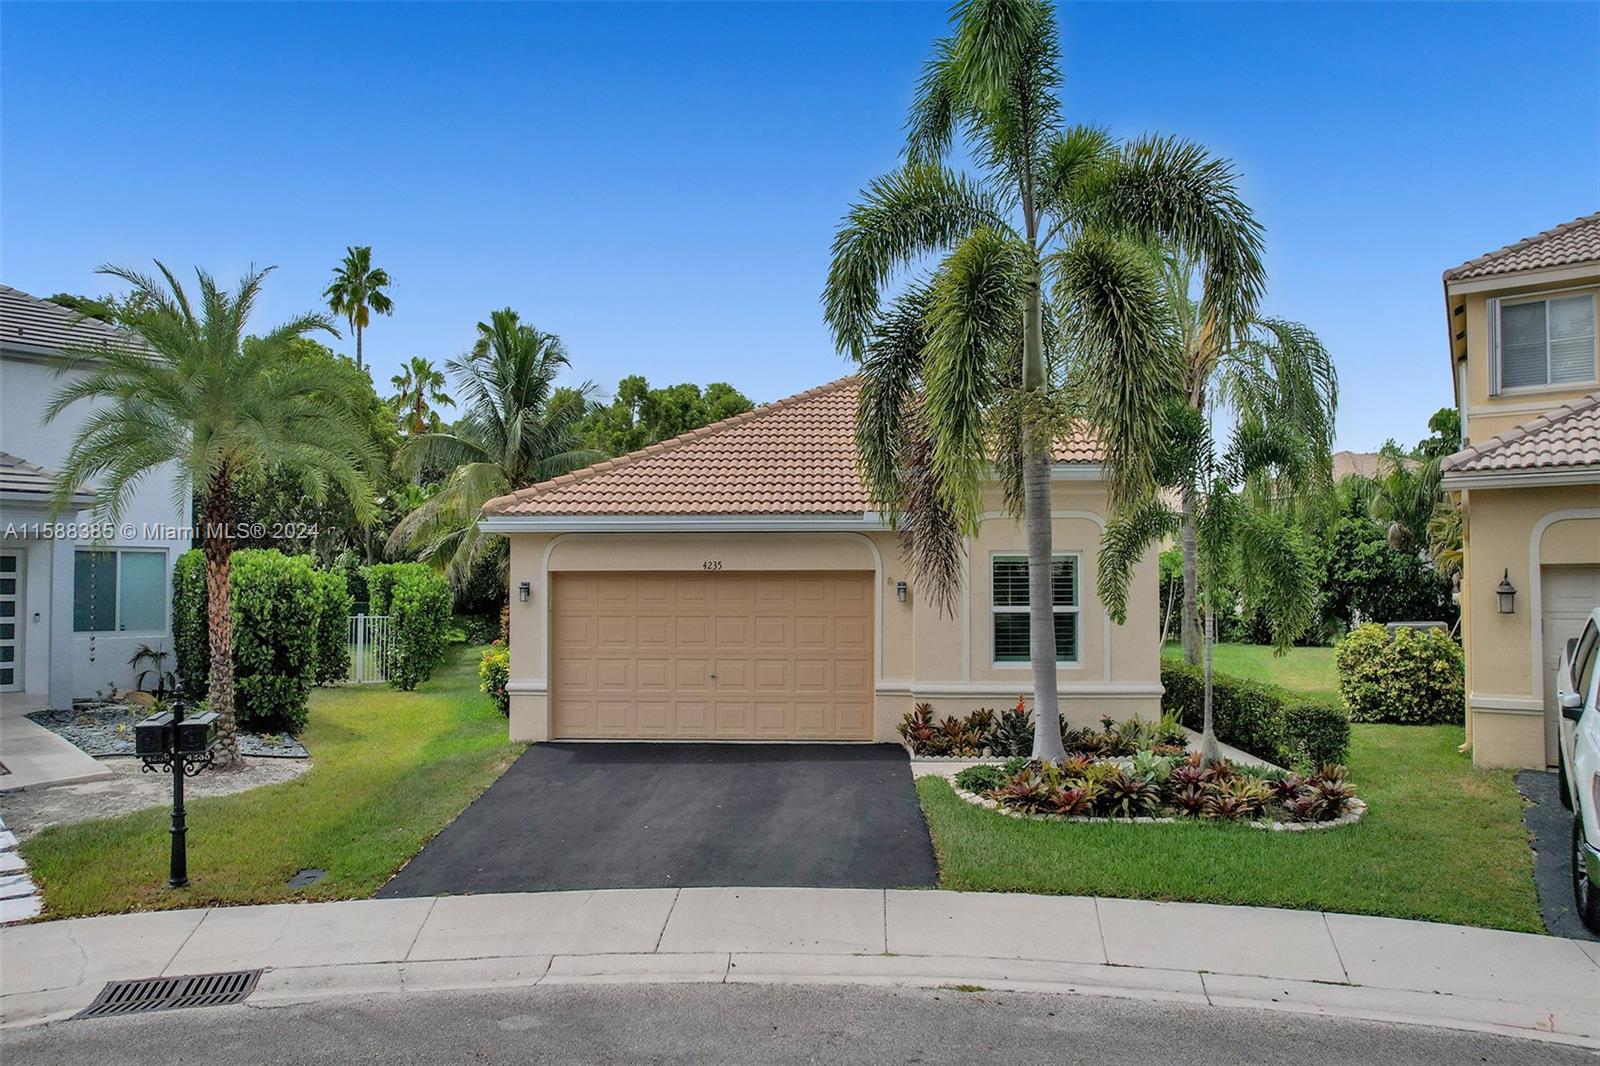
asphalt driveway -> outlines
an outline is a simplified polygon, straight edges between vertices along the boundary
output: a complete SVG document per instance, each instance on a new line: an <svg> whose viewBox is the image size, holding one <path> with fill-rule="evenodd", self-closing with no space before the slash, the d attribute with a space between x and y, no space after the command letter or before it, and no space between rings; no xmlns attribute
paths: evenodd
<svg viewBox="0 0 1600 1066"><path fill-rule="evenodd" d="M492 892L651 887L788 886L881 888L936 885L937 869L927 828L916 797L907 756L897 745L556 743L530 746L508 771L379 891L380 898Z"/></svg>

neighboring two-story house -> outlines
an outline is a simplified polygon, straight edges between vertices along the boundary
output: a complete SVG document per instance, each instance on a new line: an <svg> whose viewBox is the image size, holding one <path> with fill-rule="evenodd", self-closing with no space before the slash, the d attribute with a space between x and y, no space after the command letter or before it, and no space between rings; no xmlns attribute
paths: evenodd
<svg viewBox="0 0 1600 1066"><path fill-rule="evenodd" d="M7 286L0 286L0 700L29 706L70 707L72 699L112 688L132 688L138 672L128 661L141 646L170 651L170 579L176 556L189 545L183 531L190 523L189 495L171 468L159 471L136 484L118 523L109 529L96 529L94 485L80 485L69 511L52 512L55 473L96 404L80 400L47 426L41 417L50 400L79 370L61 372L64 351L141 343L125 332Z"/></svg>
<svg viewBox="0 0 1600 1066"><path fill-rule="evenodd" d="M1600 219L1597 212L1465 263L1444 273L1452 368L1464 433L1463 450L1443 461L1444 483L1465 513L1465 555L1461 600L1467 679L1467 731L1477 765L1541 767L1556 761L1555 670L1563 645L1600 600L1600 314Z"/></svg>

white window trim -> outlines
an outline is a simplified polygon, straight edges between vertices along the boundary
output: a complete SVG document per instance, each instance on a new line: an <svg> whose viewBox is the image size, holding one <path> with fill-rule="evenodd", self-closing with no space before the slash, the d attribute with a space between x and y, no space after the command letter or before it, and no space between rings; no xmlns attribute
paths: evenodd
<svg viewBox="0 0 1600 1066"><path fill-rule="evenodd" d="M1532 293L1512 297L1492 298L1487 305L1489 350L1490 396L1515 396L1558 392L1581 391L1600 383L1600 302L1594 289L1585 287ZM1594 373L1585 380L1550 384L1549 377L1548 303L1554 299L1565 299L1578 295L1587 295L1591 303L1592 316L1596 326ZM1546 384L1508 387L1502 385L1501 332L1501 307L1539 302L1546 303Z"/></svg>
<svg viewBox="0 0 1600 1066"><path fill-rule="evenodd" d="M74 544L73 591L74 605L76 601L76 571L75 560L77 552L108 553L116 555L115 602L116 626L111 629L77 629L74 616L72 631L75 635L163 636L170 630L171 566L170 551L157 547ZM121 585L123 571L121 557L123 553L148 554L160 554L163 560L162 624L158 629L126 629L121 627L121 612L123 597Z"/></svg>
<svg viewBox="0 0 1600 1066"><path fill-rule="evenodd" d="M1029 661L1002 661L995 658L994 616L998 614L1028 614L1032 605L1014 606L997 606L994 602L994 563L1000 560L1028 560L1027 553L1014 551L991 551L989 561L989 623L987 636L990 653L990 668L1002 670L1019 670L1032 669ZM1070 614L1078 616L1074 657L1070 659L1057 659L1057 667L1082 668L1083 622L1082 618L1083 580L1082 553L1078 551L1052 552L1052 561L1070 559L1074 562L1074 587L1077 602L1072 605L1052 606L1056 615Z"/></svg>

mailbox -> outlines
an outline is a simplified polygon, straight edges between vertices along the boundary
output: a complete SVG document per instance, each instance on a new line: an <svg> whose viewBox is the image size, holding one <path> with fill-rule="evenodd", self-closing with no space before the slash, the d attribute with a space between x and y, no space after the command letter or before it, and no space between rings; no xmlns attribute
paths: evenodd
<svg viewBox="0 0 1600 1066"><path fill-rule="evenodd" d="M208 711L197 715L187 716L178 724L178 751L185 755L202 755L210 748L217 735L217 712Z"/></svg>
<svg viewBox="0 0 1600 1066"><path fill-rule="evenodd" d="M137 723L135 727L135 754L142 757L157 757L168 754L172 749L172 730L173 714L167 710L152 715Z"/></svg>

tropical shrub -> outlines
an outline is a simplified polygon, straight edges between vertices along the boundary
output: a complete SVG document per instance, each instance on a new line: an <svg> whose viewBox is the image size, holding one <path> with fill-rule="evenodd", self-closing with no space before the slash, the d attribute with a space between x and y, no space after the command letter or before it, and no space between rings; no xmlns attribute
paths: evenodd
<svg viewBox="0 0 1600 1066"><path fill-rule="evenodd" d="M335 684L347 679L350 668L350 633L349 618L353 602L345 573L338 570L312 571L315 582L318 613L316 624L316 666L314 680L317 685Z"/></svg>
<svg viewBox="0 0 1600 1066"><path fill-rule="evenodd" d="M450 593L447 581L424 564L399 564L382 575L385 612L389 618L389 641L387 656L389 683L399 689L410 690L429 678L445 656L446 631L450 621ZM380 594L370 575L374 568L369 569L369 587L374 598Z"/></svg>
<svg viewBox="0 0 1600 1066"><path fill-rule="evenodd" d="M1357 627L1339 644L1335 656L1340 694L1352 721L1412 724L1460 723L1464 712L1464 663L1461 648L1441 629L1401 629L1391 637L1385 627L1374 624Z"/></svg>
<svg viewBox="0 0 1600 1066"><path fill-rule="evenodd" d="M995 720L989 740L990 752L998 756L1026 756L1031 754L1034 735L1034 727L1031 715L1027 710L1024 701L1020 699L1015 707L1000 711Z"/></svg>
<svg viewBox="0 0 1600 1066"><path fill-rule="evenodd" d="M369 596L364 566L359 556L353 551L347 549L336 555L329 565L328 570L343 574L347 589L353 601L353 608L357 608L363 613L373 613L368 604Z"/></svg>
<svg viewBox="0 0 1600 1066"><path fill-rule="evenodd" d="M271 724L297 733L307 720L309 692L316 674L319 600L315 572L305 556L286 556L275 550L245 549L232 554L230 597L232 601L234 646L233 651L235 710L240 724Z"/></svg>
<svg viewBox="0 0 1600 1066"><path fill-rule="evenodd" d="M208 599L205 581L205 559L202 551L195 549L180 554L176 562L173 575L172 602L172 618L176 671L183 694L189 699L203 698L207 692L210 657L207 612Z"/></svg>
<svg viewBox="0 0 1600 1066"><path fill-rule="evenodd" d="M415 572L432 572L425 563L408 562L373 564L362 569L361 573L366 586L368 614L385 615L390 614L390 597L395 582L400 574Z"/></svg>
<svg viewBox="0 0 1600 1066"><path fill-rule="evenodd" d="M479 668L480 690L490 695L497 709L502 715L509 716L509 649L502 645L496 644L485 651L480 659Z"/></svg>
<svg viewBox="0 0 1600 1066"><path fill-rule="evenodd" d="M1289 756L1285 764L1296 769L1309 770L1328 763L1342 763L1347 759L1350 739L1350 717L1342 707L1329 703L1313 703L1300 702L1287 704L1283 713L1284 734L1283 746Z"/></svg>
<svg viewBox="0 0 1600 1066"><path fill-rule="evenodd" d="M1273 763L1284 765L1292 760L1293 753L1286 748L1284 723L1285 703L1282 692L1273 687L1221 674L1213 673L1213 711L1215 730L1218 740ZM1163 714L1174 714L1189 729L1200 730L1203 724L1204 676L1203 669L1165 660L1162 665L1162 682L1165 690L1162 700Z"/></svg>
<svg viewBox="0 0 1600 1066"><path fill-rule="evenodd" d="M992 765L978 765L963 769L955 775L955 784L963 790L984 796L1005 782L1010 776L1003 767Z"/></svg>

